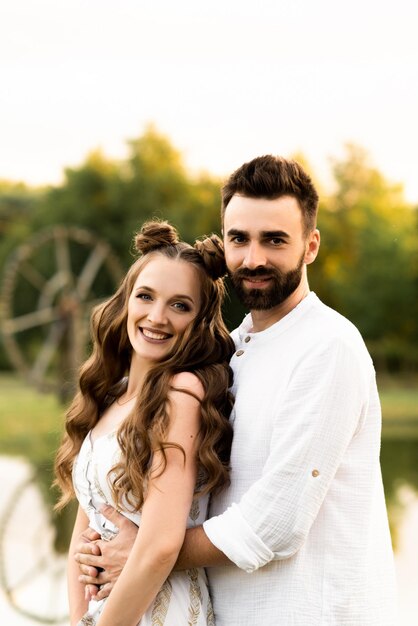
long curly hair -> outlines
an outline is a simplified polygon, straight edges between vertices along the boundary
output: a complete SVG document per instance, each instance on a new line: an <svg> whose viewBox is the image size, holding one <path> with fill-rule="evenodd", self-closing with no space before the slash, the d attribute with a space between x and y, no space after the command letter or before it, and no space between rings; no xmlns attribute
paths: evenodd
<svg viewBox="0 0 418 626"><path fill-rule="evenodd" d="M189 263L196 269L200 285L201 305L198 313L163 360L152 364L133 409L118 430L118 440L121 450L120 462L111 470L111 487L118 507L125 501L134 510L140 510L144 500L144 490L154 451L161 450L163 461L161 472L166 468L165 448L178 445L167 441L169 393L175 374L186 371L195 373L202 384L205 393L201 403L201 425L198 461L204 484L198 491L216 493L229 483L229 461L232 438L232 427L229 420L233 399L229 389L232 383L232 371L228 364L234 350L234 344L222 319L222 305L225 295L224 277L226 268L221 240L215 235L196 241L193 246L179 240L177 230L167 222L153 221L145 223L135 238L135 246L140 255L130 268L115 294L94 310L91 319L92 353L80 370L79 389L66 415L65 433L55 461L55 485L61 489L61 496L55 508L62 509L74 496L72 470L75 459L88 432L95 426L104 410L126 390L132 350L127 331L128 300L138 276L147 263L159 255Z"/></svg>

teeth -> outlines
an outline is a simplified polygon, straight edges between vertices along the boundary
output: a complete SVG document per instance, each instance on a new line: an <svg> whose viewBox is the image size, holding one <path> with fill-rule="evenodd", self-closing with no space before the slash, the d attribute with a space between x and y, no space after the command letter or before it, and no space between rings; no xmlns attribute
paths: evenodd
<svg viewBox="0 0 418 626"><path fill-rule="evenodd" d="M157 340L161 340L165 339L169 337L169 335L150 331L151 330L143 329L142 330L143 333L146 337Z"/></svg>

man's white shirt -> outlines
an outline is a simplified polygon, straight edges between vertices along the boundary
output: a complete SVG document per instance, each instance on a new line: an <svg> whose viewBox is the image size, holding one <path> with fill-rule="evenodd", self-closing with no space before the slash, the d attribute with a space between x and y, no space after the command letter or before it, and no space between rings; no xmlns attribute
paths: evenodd
<svg viewBox="0 0 418 626"><path fill-rule="evenodd" d="M233 334L236 350L231 362L234 373L235 406L232 415L234 434L231 458L231 486L211 501L211 518L203 525L208 538L237 565L208 569L217 626L255 626L259 625L304 626L394 626L396 609L393 558L379 460L381 425L381 413L373 365L359 332L349 321L325 305L311 292L294 310L265 331L253 333L250 314Z"/></svg>

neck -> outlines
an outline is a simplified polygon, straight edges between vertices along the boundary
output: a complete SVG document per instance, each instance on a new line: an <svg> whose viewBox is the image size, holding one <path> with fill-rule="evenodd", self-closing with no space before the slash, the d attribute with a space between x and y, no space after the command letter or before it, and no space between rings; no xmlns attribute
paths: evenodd
<svg viewBox="0 0 418 626"><path fill-rule="evenodd" d="M137 359L135 353L132 358L128 374L128 385L125 394L126 397L129 397L140 392L141 388L142 388L147 374L150 368L148 363L141 362Z"/></svg>
<svg viewBox="0 0 418 626"><path fill-rule="evenodd" d="M308 283L306 278L302 278L301 282L294 292L285 300L277 306L267 310L261 310L251 311L253 326L253 332L259 332L265 330L283 318L299 304L310 292Z"/></svg>

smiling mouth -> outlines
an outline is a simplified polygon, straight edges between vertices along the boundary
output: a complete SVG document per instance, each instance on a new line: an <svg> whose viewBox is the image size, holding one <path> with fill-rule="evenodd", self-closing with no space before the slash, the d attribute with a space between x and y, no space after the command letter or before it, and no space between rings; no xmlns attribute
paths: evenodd
<svg viewBox="0 0 418 626"><path fill-rule="evenodd" d="M143 336L148 339L156 341L163 341L171 338L172 336L171 334L160 332L162 331L156 331L140 327L139 329Z"/></svg>
<svg viewBox="0 0 418 626"><path fill-rule="evenodd" d="M266 277L244 277L243 279L244 281L252 286L258 285L259 286L264 284L270 281L272 277L268 276L264 276Z"/></svg>

